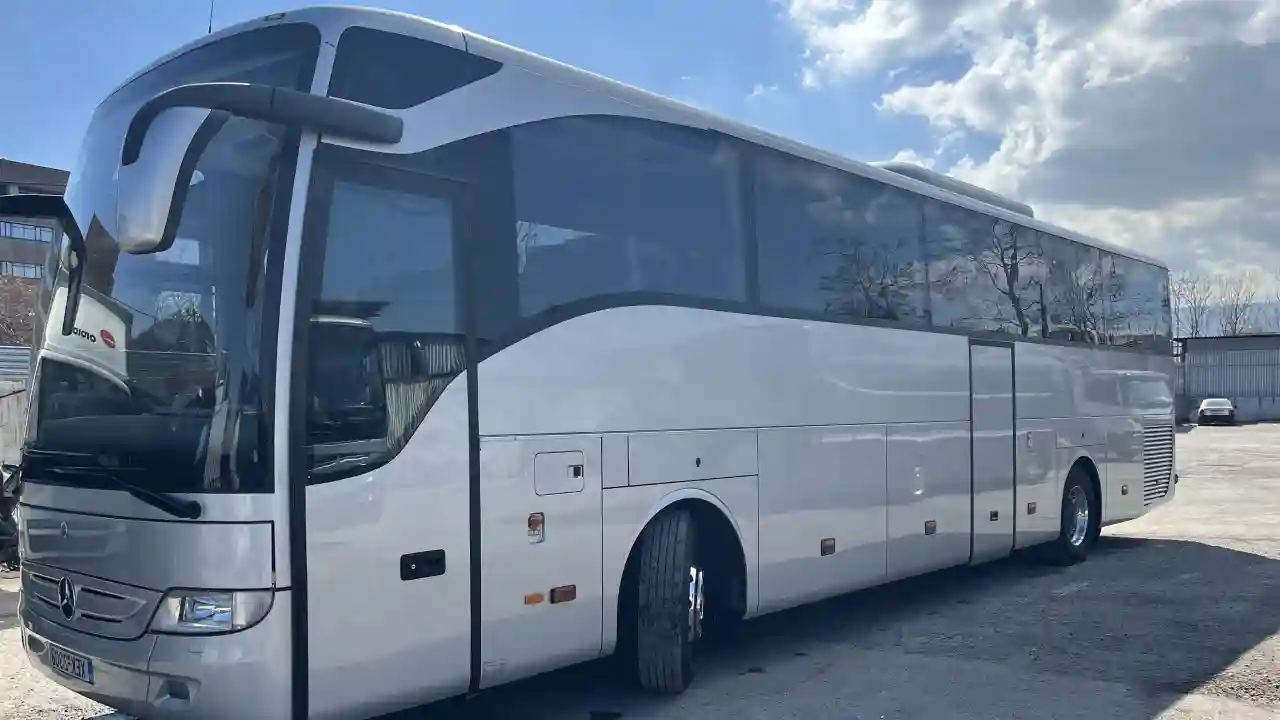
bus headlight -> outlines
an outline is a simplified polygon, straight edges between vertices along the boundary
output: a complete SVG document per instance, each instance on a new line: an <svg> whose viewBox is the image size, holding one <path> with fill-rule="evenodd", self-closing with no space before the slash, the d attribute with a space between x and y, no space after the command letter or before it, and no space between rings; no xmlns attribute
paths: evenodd
<svg viewBox="0 0 1280 720"><path fill-rule="evenodd" d="M161 602L151 624L151 631L162 633L185 634L214 634L235 632L251 627L261 621L271 608L274 596L273 591L227 591L175 590L169 592Z"/></svg>

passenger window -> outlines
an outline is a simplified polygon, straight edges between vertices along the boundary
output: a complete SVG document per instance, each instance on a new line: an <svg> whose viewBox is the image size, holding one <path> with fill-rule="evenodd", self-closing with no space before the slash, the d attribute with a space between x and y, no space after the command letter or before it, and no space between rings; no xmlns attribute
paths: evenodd
<svg viewBox="0 0 1280 720"><path fill-rule="evenodd" d="M459 49L404 35L361 27L349 27L340 37L330 83L329 95L388 109L404 109L418 105L496 73L501 67L500 63Z"/></svg>
<svg viewBox="0 0 1280 720"><path fill-rule="evenodd" d="M934 325L1031 337L1043 337L1045 325L1044 287L1046 276L1043 248L1037 231L949 204L927 199L924 212L931 314Z"/></svg>
<svg viewBox="0 0 1280 720"><path fill-rule="evenodd" d="M746 299L737 151L727 140L707 133L652 122L621 118L585 117L561 119L517 127L510 132L515 196L520 312L526 317L575 300L622 293L651 292L697 298L731 300Z"/></svg>
<svg viewBox="0 0 1280 720"><path fill-rule="evenodd" d="M920 242L921 226L919 202L901 189L804 160L763 152L755 164L755 199L761 303L767 307L814 311L844 318L869 318L908 322L926 322L926 274Z"/></svg>
<svg viewBox="0 0 1280 720"><path fill-rule="evenodd" d="M1113 378L1094 377L1088 379L1085 384L1085 397L1089 402L1112 405L1116 404L1119 400L1117 385Z"/></svg>
<svg viewBox="0 0 1280 720"><path fill-rule="evenodd" d="M1048 276L1045 300L1047 307L1047 337L1090 344L1099 344L1104 334L1103 287L1101 280L1101 260L1098 250L1051 235L1041 234Z"/></svg>
<svg viewBox="0 0 1280 720"><path fill-rule="evenodd" d="M1132 347L1144 347L1159 351L1169 350L1172 332L1167 273L1161 268L1121 256L1105 253L1103 263L1104 278L1107 289L1107 322L1111 344Z"/></svg>
<svg viewBox="0 0 1280 720"><path fill-rule="evenodd" d="M457 298L453 206L449 193L425 187L411 174L379 169L355 172L324 182L308 211L324 213L323 241L309 233L310 252L323 257L318 295L311 300L307 424L312 480L328 480L377 467L398 454L446 386L465 368L463 331Z"/></svg>

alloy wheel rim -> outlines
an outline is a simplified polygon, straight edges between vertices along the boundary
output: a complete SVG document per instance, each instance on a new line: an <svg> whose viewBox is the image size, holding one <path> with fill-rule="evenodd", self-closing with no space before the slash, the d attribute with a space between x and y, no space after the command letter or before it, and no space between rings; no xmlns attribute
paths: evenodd
<svg viewBox="0 0 1280 720"><path fill-rule="evenodd" d="M701 638L705 608L705 582L703 570L694 564L689 567L689 615L688 619L689 637L692 642Z"/></svg>
<svg viewBox="0 0 1280 720"><path fill-rule="evenodd" d="M1070 526L1069 543L1074 547L1079 547L1083 545L1087 537L1090 524L1090 513L1087 495L1082 487L1077 485L1072 488L1069 496L1068 509Z"/></svg>

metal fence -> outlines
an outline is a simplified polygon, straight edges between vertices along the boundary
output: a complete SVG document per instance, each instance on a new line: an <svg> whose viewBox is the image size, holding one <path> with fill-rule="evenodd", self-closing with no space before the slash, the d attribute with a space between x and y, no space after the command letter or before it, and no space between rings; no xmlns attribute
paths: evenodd
<svg viewBox="0 0 1280 720"><path fill-rule="evenodd" d="M0 380L23 381L27 379L32 351L30 347L8 346L0 346Z"/></svg>
<svg viewBox="0 0 1280 720"><path fill-rule="evenodd" d="M1185 400L1187 412L1192 415L1200 400L1209 397L1229 398L1236 405L1238 417L1243 420L1280 420L1280 346L1263 348L1220 349L1216 348L1192 349L1185 353L1181 360L1180 394Z"/></svg>

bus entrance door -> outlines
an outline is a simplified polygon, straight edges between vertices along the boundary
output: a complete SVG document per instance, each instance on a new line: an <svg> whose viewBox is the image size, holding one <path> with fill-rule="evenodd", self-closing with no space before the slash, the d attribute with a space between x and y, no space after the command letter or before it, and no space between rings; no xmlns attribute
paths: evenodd
<svg viewBox="0 0 1280 720"><path fill-rule="evenodd" d="M1003 557L1012 551L1014 539L1015 483L1015 422L1013 345L1008 343L972 341L970 347L973 518L973 529L971 563L975 564Z"/></svg>

